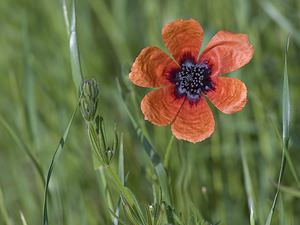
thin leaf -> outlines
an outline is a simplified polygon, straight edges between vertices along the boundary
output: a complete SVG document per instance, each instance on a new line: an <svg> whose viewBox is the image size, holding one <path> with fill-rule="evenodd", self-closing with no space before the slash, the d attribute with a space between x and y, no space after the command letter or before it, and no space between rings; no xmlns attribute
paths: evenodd
<svg viewBox="0 0 300 225"><path fill-rule="evenodd" d="M124 169L124 155L123 138L123 134L121 134L120 144L119 155L118 171L120 179L123 185L125 184ZM117 207L115 211L115 216L113 221L113 225L118 225L118 220L120 211L121 201L121 196L118 201L118 203Z"/></svg>
<svg viewBox="0 0 300 225"><path fill-rule="evenodd" d="M295 38L295 39L300 46L300 32L285 18L271 2L267 1L260 1L260 3L262 7L269 16L283 29L290 33L292 33Z"/></svg>
<svg viewBox="0 0 300 225"><path fill-rule="evenodd" d="M5 225L12 225L12 223L9 218L6 207L5 206L4 202L3 195L1 187L0 188L0 214L3 219L5 223Z"/></svg>
<svg viewBox="0 0 300 225"><path fill-rule="evenodd" d="M111 195L110 191L109 191L107 183L108 183L105 174L105 168L102 166L101 166L97 168L97 172L99 173L100 177L100 182L102 194L105 199L106 206L110 212L113 212L114 209ZM110 213L110 219L113 221L115 217L114 214L115 213Z"/></svg>
<svg viewBox="0 0 300 225"><path fill-rule="evenodd" d="M29 147L25 144L23 140L21 140L19 135L17 135L13 129L5 119L0 114L0 125L1 123L3 127L16 143L19 147L20 148L24 150L24 151L31 161L33 163L34 167L38 173L41 180L43 184L45 184L44 175L42 168L35 156L31 151Z"/></svg>
<svg viewBox="0 0 300 225"><path fill-rule="evenodd" d="M297 172L293 162L291 158L290 153L287 151L285 151L285 156L290 169L293 176L296 182L298 188L300 188L300 180ZM283 142L282 137L278 128L275 124L275 123L272 119L270 120L277 137L277 138L280 143L282 148L284 147L284 143Z"/></svg>
<svg viewBox="0 0 300 225"><path fill-rule="evenodd" d="M70 29L69 20L68 11L67 7L66 0L62 0L62 4L64 16L65 22L67 33L68 37L70 34Z"/></svg>
<svg viewBox="0 0 300 225"><path fill-rule="evenodd" d="M286 147L288 146L289 136L290 116L290 104L289 85L288 76L287 61L287 57L289 45L290 35L288 35L285 52L285 58L284 73L283 92L282 108L283 112L282 113L283 129L282 134L283 138L283 142Z"/></svg>
<svg viewBox="0 0 300 225"><path fill-rule="evenodd" d="M285 152L288 151L289 130L290 124L290 106L289 89L288 78L287 63L287 59L288 49L289 45L290 35L288 35L286 44L285 55L284 77L283 92L282 116L283 130L282 137L283 135L283 141L282 156L280 168L277 185L277 190L274 198L273 203L271 208L266 222L265 225L270 225L272 221L273 216L279 193L280 193L280 188L281 182L283 175L286 161Z"/></svg>
<svg viewBox="0 0 300 225"><path fill-rule="evenodd" d="M300 198L300 190L295 188L285 186L281 185L280 186L280 190L297 198ZM276 185L277 187L277 184Z"/></svg>
<svg viewBox="0 0 300 225"><path fill-rule="evenodd" d="M73 81L74 81L77 90L79 90L81 84L84 78L82 72L80 61L80 58L78 45L77 41L76 24L76 0L73 0L72 3L71 27L69 24L68 13L66 2L67 1L63 0L62 4L67 31L69 35L69 39L70 57L72 72Z"/></svg>
<svg viewBox="0 0 300 225"><path fill-rule="evenodd" d="M53 155L47 174L46 181L44 196L43 218L43 223L44 225L48 225L48 196L50 179L56 162L63 149L69 133L70 128L73 122L75 116L78 109L78 105L80 104L77 104L77 106L73 113L71 118L63 135L60 140L58 145Z"/></svg>
<svg viewBox="0 0 300 225"><path fill-rule="evenodd" d="M110 8L106 2L104 1L100 1L88 0L89 4L91 5L91 10L95 11L95 15L101 25L103 29L103 33L105 33L109 40L112 44L112 49L116 54L119 61L120 62L127 62L131 60L131 57L130 50L128 47L128 43L125 36L120 35L120 29L122 29L123 24L118 24L115 17L112 14Z"/></svg>
<svg viewBox="0 0 300 225"><path fill-rule="evenodd" d="M125 195L122 195L123 205L127 214L127 216L130 216L128 217L134 220L132 221L138 221L137 225L147 225L146 220L144 217L142 210L135 196L131 191L130 189L126 188L127 189Z"/></svg>
<svg viewBox="0 0 300 225"><path fill-rule="evenodd" d="M22 211L20 211L20 216L22 223L22 225L28 225L27 221L26 220Z"/></svg>
<svg viewBox="0 0 300 225"><path fill-rule="evenodd" d="M39 141L40 143L41 138L39 138L37 115L35 86L35 77L32 70L30 61L31 51L30 40L28 32L28 21L27 16L24 16L23 23L23 33L22 37L23 47L23 63L24 67L23 72L24 76L22 84L23 84L23 91L24 111L26 118L26 132L29 134L30 140L34 145L35 147L39 146Z"/></svg>
<svg viewBox="0 0 300 225"><path fill-rule="evenodd" d="M96 129L95 128L94 124L90 123L88 125L88 132L89 138L92 148L94 154L93 155L94 157L93 158L94 164L94 168L97 168L103 165L104 163L105 156L103 155L103 151L101 151L101 147L99 141Z"/></svg>
<svg viewBox="0 0 300 225"><path fill-rule="evenodd" d="M143 145L146 152L148 156L151 161L159 180L160 185L162 189L162 193L164 201L169 205L171 205L171 200L169 192L167 174L159 156L157 152L147 137L143 133L143 132L139 127L136 121L127 106L125 102L124 96L119 80L117 80L118 89L123 101L122 100L125 109L134 128L140 140Z"/></svg>
<svg viewBox="0 0 300 225"><path fill-rule="evenodd" d="M125 209L131 215L135 215L133 216L141 222L138 224L145 224L145 220L141 209L137 200L135 196L131 191L131 190L123 185L122 182L117 174L110 165L109 167L108 165L107 170L112 178L112 180L115 184L117 186L115 186L122 195L123 205Z"/></svg>
<svg viewBox="0 0 300 225"><path fill-rule="evenodd" d="M164 165L167 169L168 167L168 166L170 154L172 150L172 145L174 141L174 139L175 139L173 135L172 135L167 146L165 155L164 160Z"/></svg>
<svg viewBox="0 0 300 225"><path fill-rule="evenodd" d="M101 117L96 117L97 129L99 128L99 132L98 133L100 140L100 144L102 145L101 148L106 150L107 148L107 139L105 135L106 135L105 127L103 118Z"/></svg>
<svg viewBox="0 0 300 225"><path fill-rule="evenodd" d="M243 168L244 180L247 196L248 202L248 206L250 217L250 225L255 225L255 215L254 211L255 207L254 200L253 186L248 164L245 153L245 148L242 138L241 140L241 144L240 144L242 163Z"/></svg>

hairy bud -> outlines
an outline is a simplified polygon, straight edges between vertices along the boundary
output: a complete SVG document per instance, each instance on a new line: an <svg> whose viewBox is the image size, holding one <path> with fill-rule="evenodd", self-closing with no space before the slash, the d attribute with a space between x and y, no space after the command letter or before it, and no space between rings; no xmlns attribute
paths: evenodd
<svg viewBox="0 0 300 225"><path fill-rule="evenodd" d="M93 79L89 80L85 80L81 85L80 90L80 106L81 112L86 121L90 122L91 121L94 119L97 111L98 101L99 90L97 82Z"/></svg>

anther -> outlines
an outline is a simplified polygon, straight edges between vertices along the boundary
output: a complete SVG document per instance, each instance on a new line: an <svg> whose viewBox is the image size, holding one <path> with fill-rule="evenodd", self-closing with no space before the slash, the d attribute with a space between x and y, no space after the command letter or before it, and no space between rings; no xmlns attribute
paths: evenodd
<svg viewBox="0 0 300 225"><path fill-rule="evenodd" d="M181 70L173 75L173 81L176 86L176 92L179 98L180 97L186 96L190 102L194 102L199 100L202 94L207 92L213 89L213 84L210 77L211 73L211 69L209 64L206 61L196 64L190 59L186 59L181 66Z"/></svg>

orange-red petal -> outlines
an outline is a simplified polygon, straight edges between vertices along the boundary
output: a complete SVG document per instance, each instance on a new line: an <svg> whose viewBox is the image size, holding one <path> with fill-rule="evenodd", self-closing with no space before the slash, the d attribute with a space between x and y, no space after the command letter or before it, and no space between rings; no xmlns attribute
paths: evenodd
<svg viewBox="0 0 300 225"><path fill-rule="evenodd" d="M207 46L204 50L200 57L200 60L207 60L211 64L212 68L212 77L230 72L235 70L243 66L248 63L251 59L253 55L254 50L252 46L249 42L247 35L238 33L234 33L223 31L219 31L210 41Z"/></svg>
<svg viewBox="0 0 300 225"><path fill-rule="evenodd" d="M244 83L239 80L234 78L224 77L216 77L213 81L215 85L215 90L212 90L207 93L207 96L212 103L221 111L227 114L231 114L240 111L245 105L247 101L247 89Z"/></svg>
<svg viewBox="0 0 300 225"><path fill-rule="evenodd" d="M203 140L209 137L213 133L215 124L212 112L204 98L201 98L198 103L192 104L187 100L184 103L177 116L175 120L172 124L172 132L176 138L181 139L195 143Z"/></svg>
<svg viewBox="0 0 300 225"><path fill-rule="evenodd" d="M179 98L181 99L176 98L175 94L174 93L174 86L170 86L168 87L167 87L152 91L147 94L143 99L141 103L141 109L144 115L145 119L145 120L149 120L151 122L156 125L165 125L169 124L173 121L177 114L184 101L184 98Z"/></svg>
<svg viewBox="0 0 300 225"><path fill-rule="evenodd" d="M129 79L135 84L142 87L148 87L152 88L164 86L171 84L168 78L168 70L179 67L170 57L157 47L147 47L142 50L136 59L132 66L131 71L129 75Z"/></svg>
<svg viewBox="0 0 300 225"><path fill-rule="evenodd" d="M164 26L162 32L162 37L164 41L166 47L178 63L181 59L185 54L192 55L196 60L202 43L204 33L203 29L200 24L196 21L192 19L186 20L178 19Z"/></svg>

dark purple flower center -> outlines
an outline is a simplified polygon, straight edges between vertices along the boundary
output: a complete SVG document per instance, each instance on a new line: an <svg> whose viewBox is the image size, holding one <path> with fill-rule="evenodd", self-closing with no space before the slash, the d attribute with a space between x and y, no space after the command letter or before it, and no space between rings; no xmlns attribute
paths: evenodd
<svg viewBox="0 0 300 225"><path fill-rule="evenodd" d="M172 74L172 81L176 87L175 93L177 97L182 97L186 96L190 103L194 103L198 101L203 93L205 94L209 91L214 89L213 83L210 76L211 74L211 68L209 64L205 61L198 63L194 63L194 61L190 59L186 59L182 61L180 70L174 71Z"/></svg>

